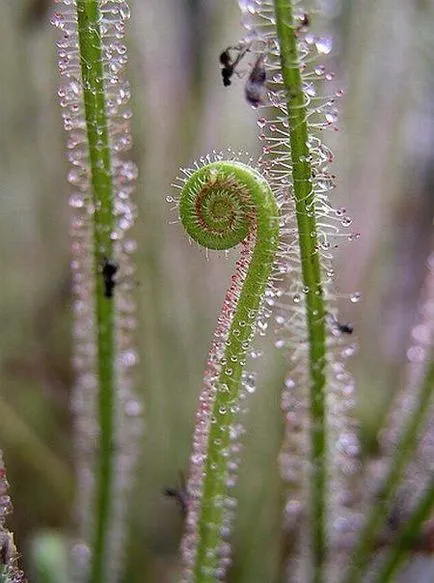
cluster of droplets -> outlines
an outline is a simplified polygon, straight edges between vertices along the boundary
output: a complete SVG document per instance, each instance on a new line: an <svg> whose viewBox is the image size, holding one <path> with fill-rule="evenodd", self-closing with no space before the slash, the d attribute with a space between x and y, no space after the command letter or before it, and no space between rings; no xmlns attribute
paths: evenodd
<svg viewBox="0 0 434 583"><path fill-rule="evenodd" d="M308 354L309 348L305 297L310 290L303 287L297 225L294 201L290 140L290 129L294 129L294 122L288 109L280 61L280 49L276 34L274 3L270 0L238 0L248 39L260 54L264 54L268 92L267 99L259 108L258 128L262 151L260 162L261 170L275 192L281 208L281 239L273 282L275 311L274 316L277 335L276 346L287 351L291 367L282 395L282 408L285 418L285 434L280 456L281 474L288 484L288 499L285 507L284 524L286 532L295 533L298 544L288 571L288 580L304 580L303 562L306 557L301 557L301 550L306 547L305 531L309 524L309 508L307 502L309 472L308 463L309 455ZM355 352L355 345L348 342L334 325L336 309L332 285L334 274L332 262L333 250L341 240L355 241L360 235L349 231L352 221L344 208L334 209L329 199L336 183L329 167L334 155L317 135L325 129L337 130L336 100L343 95L341 89L324 96L324 88L329 86L334 77L320 61L321 57L330 53L332 46L330 37L318 37L309 31L310 15L296 2L292 2L294 7L292 29L297 39L299 61L293 65L299 68L303 86L303 105L308 134L307 148L309 153L307 158L312 170L308 212L315 216L317 231L317 252L321 259L323 287L315 292L323 294L327 307L327 423L328 431L327 448L329 475L328 516L330 547L339 548L342 540L358 532L362 519L358 507L360 494L356 486L360 468L355 407L354 381L344 366L344 360ZM359 293L349 298L352 303L359 301Z"/></svg>
<svg viewBox="0 0 434 583"><path fill-rule="evenodd" d="M18 568L17 564L19 556L18 552L14 543L13 533L5 528L6 517L11 513L13 509L10 497L8 493L9 486L6 475L6 471L1 450L0 451L0 579L6 583L26 583L25 573Z"/></svg>
<svg viewBox="0 0 434 583"><path fill-rule="evenodd" d="M64 126L67 133L67 155L70 166L67 178L73 189L68 202L72 211L71 232L72 258L71 262L74 300L74 364L77 376L72 405L76 422L78 489L77 518L82 541L73 548L73 555L79 579L83 577L89 564L90 550L85 542L91 539L93 529L91 508L95 487L95 466L99 431L96 412L96 402L98 389L95 308L95 276L100 277L104 253L102 248L100 260L95 259L95 243L93 237L93 217L97 209L93 200L85 112L76 0L57 0L59 5L51 21L61 31L61 38L57 41L59 69L63 80L58 91ZM141 430L141 405L133 394L134 370L138 360L134 338L136 323L136 306L132 291L135 287L135 266L132 256L136 249L136 242L128 235L138 213L131 197L137 176L135 163L124 159L123 154L131 147L131 134L130 127L131 111L127 106L130 96L129 84L122 74L127 61L126 47L123 41L126 20L129 16L129 9L125 0L100 0L99 34L101 41L106 118L111 160L109 178L112 184L114 227L109 235L113 244L113 259L119 265L114 296L115 308L115 335L116 437L117 451L115 475L114 504L110 529L110 552L107 561L110 582L116 580L121 562L120 557L125 535L125 526L127 494L131 486ZM97 127L97 133L102 137L102 131ZM84 63L87 68L93 65Z"/></svg>

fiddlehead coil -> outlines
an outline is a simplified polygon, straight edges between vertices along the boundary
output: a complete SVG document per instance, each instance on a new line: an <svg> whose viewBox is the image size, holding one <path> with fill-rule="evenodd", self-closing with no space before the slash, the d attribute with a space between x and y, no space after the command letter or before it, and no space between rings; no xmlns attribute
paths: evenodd
<svg viewBox="0 0 434 583"><path fill-rule="evenodd" d="M277 204L268 183L256 170L236 161L220 161L205 165L188 176L183 185L179 202L180 218L190 237L200 244L210 249L229 249L241 242L243 247L231 285L226 295L210 352L197 414L188 487L189 501L185 535L182 544L185 567L183 582L210 583L223 576L228 563L228 546L223 537L232 520L231 510L225 505L228 495L228 485L234 483L234 473L238 465L231 452L236 450L235 444L240 435L238 413L240 409L240 395L247 381L244 372L246 356L256 328L258 314L272 269L279 238L279 216Z"/></svg>
<svg viewBox="0 0 434 583"><path fill-rule="evenodd" d="M182 190L179 206L180 217L186 231L193 240L207 248L217 250L229 249L242 242L246 238L256 221L256 203L265 197L252 195L252 190L257 191L266 187L274 202L274 198L267 183L257 171L239 162L230 162L215 162L198 169L186 182Z"/></svg>

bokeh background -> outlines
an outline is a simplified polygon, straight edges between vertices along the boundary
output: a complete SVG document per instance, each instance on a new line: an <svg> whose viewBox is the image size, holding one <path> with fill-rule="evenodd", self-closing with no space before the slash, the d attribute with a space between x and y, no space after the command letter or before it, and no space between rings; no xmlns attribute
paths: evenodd
<svg viewBox="0 0 434 583"><path fill-rule="evenodd" d="M233 264L233 257L209 257L189 244L164 199L179 169L211 150L229 147L257 154L256 113L244 101L242 79L225 89L221 82L217 55L244 35L236 0L129 0L133 15L128 28L129 76L133 91L133 158L140 168L136 197L140 217L133 232L138 242L137 275L139 367L137 389L145 405L146 430L141 450L140 469L133 499L125 581L132 583L168 583L176 580L176 560L183 519L175 503L161 494L165 487L178 485L178 472L187 468L194 411L209 342ZM375 431L394 392L403 386L410 329L415 320L426 258L433 248L434 182L434 3L430 0L323 0L324 16L312 14L313 29L334 37L334 50L327 64L337 77L325 91L345 90L338 131L323 136L336 154L333 169L338 178L333 205L346 207L361 238L336 249L336 278L343 321L353 322L360 350L350 365L357 379L362 438L366 451L375 452ZM0 446L4 450L15 508L11 521L29 574L32 570L30 555L31 541L46 529L70 534L74 495L73 438L69 401L74 375L70 365L71 341L67 164L65 158L65 139L57 99L56 32L49 24L51 2L43 0L0 0ZM288 358L274 349L272 333L259 360L260 387L252 397L244 461L238 488L239 506L231 583L279 582L281 495L277 458L282 431L279 398ZM360 290L363 300L352 305L349 295Z"/></svg>

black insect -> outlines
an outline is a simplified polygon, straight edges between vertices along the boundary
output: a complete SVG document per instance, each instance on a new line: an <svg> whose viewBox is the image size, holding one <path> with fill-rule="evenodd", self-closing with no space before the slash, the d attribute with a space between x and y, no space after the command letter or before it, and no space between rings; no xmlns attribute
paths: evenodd
<svg viewBox="0 0 434 583"><path fill-rule="evenodd" d="M119 267L117 263L105 257L102 266L102 274L104 282L104 296L107 298L112 298L114 290L116 283L114 277L118 271Z"/></svg>
<svg viewBox="0 0 434 583"><path fill-rule="evenodd" d="M181 510L184 517L187 515L188 505L188 496L186 487L185 478L183 472L179 472L180 480L179 479L180 485L178 488L165 488L163 492L165 496L175 499Z"/></svg>
<svg viewBox="0 0 434 583"><path fill-rule="evenodd" d="M300 24L298 28L298 30L302 28L307 27L309 26L311 21L310 18L309 14L305 13L303 13L300 17Z"/></svg>
<svg viewBox="0 0 434 583"><path fill-rule="evenodd" d="M220 55L219 60L222 66L221 73L223 81L224 86L226 87L231 85L231 79L234 73L236 68L241 60L249 49L250 45L238 45L238 46L226 48ZM234 60L231 51L237 51L237 55Z"/></svg>
<svg viewBox="0 0 434 583"><path fill-rule="evenodd" d="M330 319L333 326L343 334L351 335L353 333L354 329L351 323L342 323L337 320L333 314L329 313L328 314L328 315Z"/></svg>
<svg viewBox="0 0 434 583"><path fill-rule="evenodd" d="M339 330L341 333L350 335L352 334L354 330L353 326L349 323L341 323L337 321L336 322L336 326Z"/></svg>
<svg viewBox="0 0 434 583"><path fill-rule="evenodd" d="M267 91L265 83L266 83L266 73L264 63L264 55L259 55L247 80L245 86L245 98L249 104L256 108L264 101Z"/></svg>

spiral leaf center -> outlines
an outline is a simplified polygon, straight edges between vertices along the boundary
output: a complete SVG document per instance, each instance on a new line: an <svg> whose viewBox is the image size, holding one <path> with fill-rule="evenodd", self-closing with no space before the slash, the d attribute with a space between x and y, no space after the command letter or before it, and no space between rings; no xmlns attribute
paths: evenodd
<svg viewBox="0 0 434 583"><path fill-rule="evenodd" d="M212 163L193 174L184 186L180 204L180 216L183 224L190 237L204 247L217 250L232 248L244 240L254 225L254 206L249 189L242 178L242 164L232 166L230 171L218 169L216 163ZM234 168L239 172L239 176L234 173Z"/></svg>

